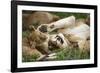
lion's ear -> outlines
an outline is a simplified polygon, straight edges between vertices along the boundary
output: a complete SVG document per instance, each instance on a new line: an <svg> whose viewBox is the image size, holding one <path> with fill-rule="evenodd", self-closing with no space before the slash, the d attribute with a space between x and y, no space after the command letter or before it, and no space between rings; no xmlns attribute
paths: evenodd
<svg viewBox="0 0 100 73"><path fill-rule="evenodd" d="M32 25L30 25L29 28L30 31L35 31L35 27Z"/></svg>

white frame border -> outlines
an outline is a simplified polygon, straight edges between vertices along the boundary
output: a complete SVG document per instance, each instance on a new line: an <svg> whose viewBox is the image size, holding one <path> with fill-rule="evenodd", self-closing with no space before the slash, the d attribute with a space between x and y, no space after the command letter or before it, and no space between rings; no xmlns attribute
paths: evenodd
<svg viewBox="0 0 100 73"><path fill-rule="evenodd" d="M22 68L25 67L23 68L27 67L25 68L30 67L38 67L49 66L53 66L68 65L73 65L88 64L94 64L94 10L92 9L86 9L72 8L65 8L55 7L51 7L37 6L28 6L18 5L17 9L18 15L17 14L18 18L17 20L18 24L17 23L18 26L17 31L18 29L17 36L17 40L18 38L17 45L18 43L17 54L17 65L18 63L17 67L20 68ZM90 40L91 38L90 42L91 46L89 47L91 48L90 53L90 59L80 60L68 60L64 61L66 60L62 61L52 61L38 62L28 62L22 63L22 10L26 10L41 11L49 11L54 12L52 11L57 12L72 12L76 13L74 12L79 13L90 13L90 25L91 23L90 27L91 25L90 29L91 33L90 31Z"/></svg>

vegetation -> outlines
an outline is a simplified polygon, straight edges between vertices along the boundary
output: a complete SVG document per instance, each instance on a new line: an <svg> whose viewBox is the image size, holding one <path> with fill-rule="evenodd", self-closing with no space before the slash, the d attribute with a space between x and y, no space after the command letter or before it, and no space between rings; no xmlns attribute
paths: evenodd
<svg viewBox="0 0 100 73"><path fill-rule="evenodd" d="M90 53L87 51L83 51L78 48L67 48L59 52L57 52L57 56L56 60L71 60L84 59L89 59L90 57Z"/></svg>
<svg viewBox="0 0 100 73"><path fill-rule="evenodd" d="M71 13L59 12L53 12L52 14L58 15L60 18L63 18L73 15L77 18L75 19L82 18L88 18L86 17L90 14L84 13Z"/></svg>
<svg viewBox="0 0 100 73"><path fill-rule="evenodd" d="M32 62L36 61L39 56L38 54L35 54L31 55L23 55L22 63L23 62Z"/></svg>

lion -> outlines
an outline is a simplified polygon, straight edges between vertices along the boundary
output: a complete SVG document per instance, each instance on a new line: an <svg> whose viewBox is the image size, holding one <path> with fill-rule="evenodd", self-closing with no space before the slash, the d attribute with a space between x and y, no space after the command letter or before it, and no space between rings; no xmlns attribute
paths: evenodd
<svg viewBox="0 0 100 73"><path fill-rule="evenodd" d="M31 33L30 33L28 37L27 37L31 48L35 48L39 50L42 54L49 54L50 52L49 48L48 50L48 46L49 36L48 35L39 31L34 28L34 26L30 26Z"/></svg>
<svg viewBox="0 0 100 73"><path fill-rule="evenodd" d="M37 11L35 12L30 13L32 14L27 15L27 17L25 17L25 13L23 13L23 18L22 16L23 22L23 30L27 29L27 27L34 24L35 25L37 25L35 27L39 26L41 24L47 24L58 20L59 18L60 20L59 16L58 16L54 14L48 13L50 12Z"/></svg>

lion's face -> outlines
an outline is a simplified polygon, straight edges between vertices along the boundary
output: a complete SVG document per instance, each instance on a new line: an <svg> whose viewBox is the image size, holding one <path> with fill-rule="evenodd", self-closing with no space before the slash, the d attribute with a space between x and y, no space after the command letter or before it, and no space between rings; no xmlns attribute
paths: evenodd
<svg viewBox="0 0 100 73"><path fill-rule="evenodd" d="M51 44L52 44L60 48L64 48L68 46L68 43L65 38L63 34L59 33L59 34L52 35L50 36L50 40Z"/></svg>
<svg viewBox="0 0 100 73"><path fill-rule="evenodd" d="M45 42L46 42L47 38L48 40L48 35L46 35L46 34L41 32L38 30L37 30L33 27L32 26L32 30L29 36L30 37L28 37L31 42L35 42L37 44L41 44Z"/></svg>
<svg viewBox="0 0 100 73"><path fill-rule="evenodd" d="M40 44L46 41L48 37L46 36L47 35L39 31L35 30L36 31L33 31L30 35L31 40L39 44Z"/></svg>

